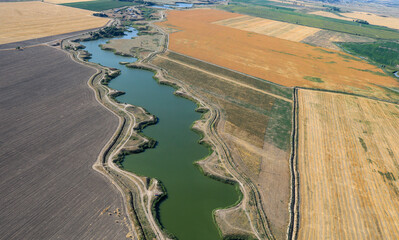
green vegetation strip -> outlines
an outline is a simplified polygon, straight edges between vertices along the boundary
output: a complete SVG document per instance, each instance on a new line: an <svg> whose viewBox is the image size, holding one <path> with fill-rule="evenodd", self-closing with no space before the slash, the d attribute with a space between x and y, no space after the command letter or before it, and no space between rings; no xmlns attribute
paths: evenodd
<svg viewBox="0 0 399 240"><path fill-rule="evenodd" d="M108 0L97 0L93 1L80 2L60 4L62 5L72 7L89 10L94 11L100 11L127 6L137 5L137 3L133 2L126 1Z"/></svg>
<svg viewBox="0 0 399 240"><path fill-rule="evenodd" d="M378 42L364 43L340 43L340 46L344 49L356 55L361 56L369 60L378 64L391 66L394 67L399 65L399 42L383 41L376 41Z"/></svg>
<svg viewBox="0 0 399 240"><path fill-rule="evenodd" d="M250 15L258 17L291 23L312 27L346 33L378 39L399 39L399 31L398 31L384 27L361 24L349 21L342 20L313 15L292 11L292 9L287 10L286 8L273 6L263 6L260 4L245 4L241 3L249 1L238 0L234 0L233 3L227 6L220 6L219 8L227 11ZM258 2L254 0L248 2Z"/></svg>

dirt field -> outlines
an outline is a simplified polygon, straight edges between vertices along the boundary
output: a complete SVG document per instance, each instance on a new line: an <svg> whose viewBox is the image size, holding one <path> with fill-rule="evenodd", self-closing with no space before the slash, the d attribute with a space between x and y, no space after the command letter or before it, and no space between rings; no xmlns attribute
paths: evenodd
<svg viewBox="0 0 399 240"><path fill-rule="evenodd" d="M346 95L306 90L299 90L298 153L298 160L300 203L299 239L323 239L327 237L331 239L399 239L399 162L399 147L398 143L399 133L399 106L373 100Z"/></svg>
<svg viewBox="0 0 399 240"><path fill-rule="evenodd" d="M100 27L104 26L110 19L91 16L93 12L85 10L73 8L52 4L40 2L0 2L0 44L15 42L55 35L78 31Z"/></svg>
<svg viewBox="0 0 399 240"><path fill-rule="evenodd" d="M125 239L128 230L124 222L124 215L118 216L113 211L122 210L122 197L109 181L91 168L100 151L115 131L118 124L117 118L95 101L93 91L87 86L87 80L96 70L75 63L65 52L47 46L38 46L18 51L0 51L0 127L0 219L1 239L7 240L15 239Z"/></svg>
<svg viewBox="0 0 399 240"><path fill-rule="evenodd" d="M372 13L360 12L358 12L340 13L341 16L329 12L319 11L315 11L317 12L312 12L309 14L313 14L317 15L322 16L339 19L352 21L353 20L359 19L368 21L370 24L383 26L399 30L399 18L389 17L381 15L377 15Z"/></svg>
<svg viewBox="0 0 399 240"><path fill-rule="evenodd" d="M285 40L250 32L223 26L211 23L218 21L243 16L238 14L209 9L198 9L185 11L169 11L166 22L159 23L163 27L181 30L170 34L170 43L169 48L174 51L218 65L286 86L299 86L343 91L382 98L399 100L399 95L387 93L385 89L378 86L398 87L399 83L394 79L387 76L378 68L350 55L345 54L341 52L310 46L306 44Z"/></svg>
<svg viewBox="0 0 399 240"><path fill-rule="evenodd" d="M375 41L375 40L371 38L342 33L325 30L322 30L302 40L303 43L306 43L312 45L330 49L341 51L341 48L334 44L334 42L371 42Z"/></svg>
<svg viewBox="0 0 399 240"><path fill-rule="evenodd" d="M288 40L293 41L299 42L317 33L321 29L314 28L298 25L277 21L260 18L249 16L241 16L233 18L214 22L214 24L218 24L224 26L256 33Z"/></svg>
<svg viewBox="0 0 399 240"><path fill-rule="evenodd" d="M233 159L241 172L257 185L262 199L263 207L273 234L278 239L285 239L289 219L288 206L290 193L289 170L288 160L289 156L289 145L291 126L291 90L275 86L259 79L255 79L244 75L168 51L166 55L155 57L152 63L166 70L169 75L187 84L210 103L218 105L222 112L224 121L218 128L225 143L227 143L232 152Z"/></svg>

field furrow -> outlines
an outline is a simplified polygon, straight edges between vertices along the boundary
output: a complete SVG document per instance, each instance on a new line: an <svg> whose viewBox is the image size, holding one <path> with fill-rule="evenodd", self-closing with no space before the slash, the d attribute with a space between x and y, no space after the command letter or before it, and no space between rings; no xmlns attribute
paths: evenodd
<svg viewBox="0 0 399 240"><path fill-rule="evenodd" d="M397 142L399 135L399 109L398 105L347 95L307 90L299 90L298 153L298 166L300 186L300 218L299 239L324 239L326 235L331 239L397 239L399 235L399 190L399 167L398 163L399 149Z"/></svg>

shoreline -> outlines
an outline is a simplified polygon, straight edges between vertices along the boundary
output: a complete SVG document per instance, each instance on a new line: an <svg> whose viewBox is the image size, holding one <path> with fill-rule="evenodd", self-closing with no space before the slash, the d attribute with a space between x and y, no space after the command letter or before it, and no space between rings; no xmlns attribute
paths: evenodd
<svg viewBox="0 0 399 240"><path fill-rule="evenodd" d="M96 69L97 73L89 80L88 85L96 94L97 101L119 118L119 125L117 130L113 136L101 152L96 163L93 164L93 169L101 173L111 181L122 194L125 205L124 207L129 219L131 232L129 238L138 239L145 234L146 230L141 223L139 213L137 213L137 204L132 203L131 196L135 194L126 187L126 183L121 178L127 180L135 185L140 192L141 202L141 210L144 210L145 216L149 221L150 227L155 236L159 239L167 239L168 235L162 228L152 213L153 205L162 200L157 197L151 196L152 188L163 189L159 185L159 181L155 179L154 183L147 190L145 183L141 177L135 174L119 168L115 162L114 157L122 152L129 139L136 130L136 119L134 115L126 111L126 107L133 105L115 102L112 95L116 92L101 83L105 76L110 76L108 71L114 72L109 68L105 67L85 61L79 57L80 52L71 49L70 53L73 60ZM167 50L168 49L164 48L162 51L150 53L148 57L133 64L128 64L128 67L136 67L154 72L154 78L160 84L169 85L176 89L174 94L188 99L197 104L198 108L202 110L206 109L210 112L216 111L209 106L205 105L203 101L188 92L182 84L165 77L162 70L151 64L146 63L154 56ZM238 184L242 196L234 206L228 206L226 209L240 205L245 197L245 191L242 191L242 185L239 181L235 180ZM204 176L211 177L213 174L202 168L199 164L193 163L202 169ZM207 136L206 130L202 130L191 128L196 132L200 131L202 136ZM155 28L168 38L167 34L162 32L159 27L154 25ZM203 120L209 122L211 118L203 119L204 113L199 121ZM208 147L216 152L217 146L210 146ZM70 43L70 39L64 39L61 46L64 46L65 40ZM215 176L216 180L222 180L219 176ZM211 155L211 152L204 160L208 159ZM232 179L224 179L229 182ZM219 231L220 231L219 225L216 224ZM167 40L164 46L167 47ZM143 143L137 146L142 147ZM213 211L218 211L221 209L216 209ZM144 206L147 202L147 207Z"/></svg>

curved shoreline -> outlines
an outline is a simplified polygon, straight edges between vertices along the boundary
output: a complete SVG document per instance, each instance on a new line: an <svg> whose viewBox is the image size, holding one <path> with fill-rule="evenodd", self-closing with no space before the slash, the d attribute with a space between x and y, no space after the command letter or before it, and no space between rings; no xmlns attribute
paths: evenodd
<svg viewBox="0 0 399 240"><path fill-rule="evenodd" d="M109 73L111 69L95 64L83 61L79 56L80 52L70 50L71 58L81 64L87 65L96 69L97 73L89 80L88 85L95 92L97 101L119 118L119 124L118 129L99 155L97 161L93 166L93 168L107 177L117 188L122 193L125 205L124 207L129 219L130 224L131 238L135 239L148 238L147 235L152 235L158 239L167 239L167 235L161 228L153 214L153 205L158 201L159 195L155 196L154 191L160 194L158 180L155 180L148 188L144 178L137 175L119 168L115 163L114 158L123 151L133 133L135 133L137 124L135 115L125 109L133 105L115 102L112 95L116 92L100 83ZM152 53L147 58L133 64L129 64L129 67L145 68L155 73L154 77L162 84L170 85L176 88L175 94L181 96L185 97L193 101L202 109L207 109L210 114L206 119L199 119L206 122L204 129L195 129L195 131L201 131L203 136L207 138L206 141L214 151L218 153L226 170L233 179L226 178L225 181L236 181L242 194L242 198L233 206L227 208L236 207L248 208L249 196L250 191L255 199L257 214L263 224L256 227L247 210L245 213L249 220L254 235L260 240L262 236L274 239L269 229L267 219L262 209L257 205L260 200L259 193L253 184L249 179L244 180L234 167L234 163L227 147L221 139L216 129L222 118L218 107L206 103L181 82L167 75L166 71L154 65L148 63L155 55L166 51L168 44L168 35L161 30L158 26L152 25L165 36L165 45L162 51ZM139 191L140 204L134 201L134 196ZM213 174L207 171L201 167L203 173L208 176ZM146 221L140 215L140 211L144 212ZM145 224L150 226L143 226L143 219ZM220 211L220 209L215 209L215 212ZM64 46L64 39L61 45ZM214 176L219 179L221 176ZM136 189L132 190L133 185Z"/></svg>

